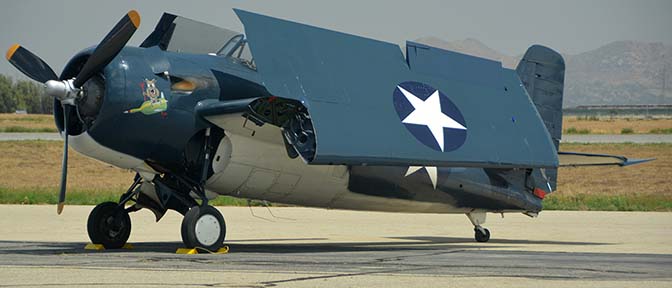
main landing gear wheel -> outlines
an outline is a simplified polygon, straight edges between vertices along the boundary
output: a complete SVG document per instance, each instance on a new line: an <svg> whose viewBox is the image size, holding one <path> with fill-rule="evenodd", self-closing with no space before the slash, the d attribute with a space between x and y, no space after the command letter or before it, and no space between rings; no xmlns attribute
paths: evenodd
<svg viewBox="0 0 672 288"><path fill-rule="evenodd" d="M131 229L131 221L127 211L117 203L111 202L105 202L96 206L91 212L88 218L87 229L90 240L95 244L101 244L107 249L115 249L122 248L126 243L130 235Z"/></svg>
<svg viewBox="0 0 672 288"><path fill-rule="evenodd" d="M224 219L221 213L214 207L207 205L205 206L194 206L186 213L183 219L181 228L182 240L187 248L200 248L212 251L218 251L223 245L226 233L226 227Z"/></svg>
<svg viewBox="0 0 672 288"><path fill-rule="evenodd" d="M490 238L490 232L488 229L484 228L474 228L475 234L475 240L478 242L488 242Z"/></svg>

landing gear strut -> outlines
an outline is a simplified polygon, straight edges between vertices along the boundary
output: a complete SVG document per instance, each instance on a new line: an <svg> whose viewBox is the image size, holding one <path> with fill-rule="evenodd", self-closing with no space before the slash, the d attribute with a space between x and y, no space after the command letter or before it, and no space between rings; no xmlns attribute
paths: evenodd
<svg viewBox="0 0 672 288"><path fill-rule="evenodd" d="M488 242L490 238L490 231L487 229L481 226L481 224L484 224L486 219L486 213L481 211L473 211L466 214L467 216L474 226L475 238L476 242Z"/></svg>
<svg viewBox="0 0 672 288"><path fill-rule="evenodd" d="M221 213L215 208L209 205L207 196L204 188L209 169L210 161L210 155L212 151L211 140L211 128L205 129L205 137L203 149L204 160L202 168L200 182L192 184L193 190L201 199L201 205L193 206L185 213L181 227L181 235L184 243L187 248L199 248L211 251L217 251L223 246L223 242L226 234L226 227L224 219Z"/></svg>
<svg viewBox="0 0 672 288"><path fill-rule="evenodd" d="M205 183L209 175L211 162L210 156L213 149L211 141L211 128L206 128L204 135L202 154L203 158L200 177L183 172L177 173L171 173L159 165L154 169L163 173L144 175L136 174L135 181L121 197L119 203L107 202L97 205L90 215L87 228L91 241L95 244L101 244L107 249L122 248L130 236L131 222L128 213L146 208L155 213L158 222L168 209L176 211L184 215L181 227L182 240L187 248L198 248L211 251L217 251L222 247L226 233L226 226L222 214L215 208L209 205L205 187ZM127 201L132 201L136 203L126 208ZM150 162L146 162L153 168ZM199 205L197 199L201 200Z"/></svg>

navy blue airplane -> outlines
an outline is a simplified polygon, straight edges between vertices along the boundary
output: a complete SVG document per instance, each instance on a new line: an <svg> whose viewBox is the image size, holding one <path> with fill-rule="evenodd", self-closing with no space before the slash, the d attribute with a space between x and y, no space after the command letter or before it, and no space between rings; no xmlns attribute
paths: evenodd
<svg viewBox="0 0 672 288"><path fill-rule="evenodd" d="M118 202L99 203L90 213L87 226L91 242L115 249L124 246L131 232L129 213L145 208L154 212L158 222L169 208L184 215L181 231L185 246L216 250L222 246L227 231L222 213L208 204L212 198L223 195L322 208L421 213L465 213L474 226L476 242L488 242L491 233L483 227L487 213L520 212L535 218L542 209L542 199L556 188L557 168L564 166L605 165L625 166L650 160L633 160L620 156L557 152L561 137L564 60L557 52L537 44L529 48L515 70L503 68L501 63L407 41L405 53L397 45L242 11L234 10L246 29L244 34L165 13L154 30L137 48L125 46L141 22L137 11L129 11L98 45L79 52L69 61L59 76L41 59L18 44L11 47L5 57L28 77L45 84L47 94L55 98L54 120L65 141L58 212L62 213L66 189L68 144L81 154L137 173L134 181Z"/></svg>

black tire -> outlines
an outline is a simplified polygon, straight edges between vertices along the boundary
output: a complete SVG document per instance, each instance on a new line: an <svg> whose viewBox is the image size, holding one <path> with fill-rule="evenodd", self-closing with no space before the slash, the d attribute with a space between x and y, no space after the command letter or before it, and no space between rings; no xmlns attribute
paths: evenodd
<svg viewBox="0 0 672 288"><path fill-rule="evenodd" d="M87 229L90 240L95 244L101 244L107 249L118 249L123 247L126 243L130 235L131 229L131 221L127 211L114 202L105 202L96 206L91 212L88 218L87 225Z"/></svg>
<svg viewBox="0 0 672 288"><path fill-rule="evenodd" d="M210 251L217 251L222 247L226 234L226 227L224 219L221 213L216 208L209 206L194 206L184 216L181 227L181 234L184 245L188 248L199 248L206 249ZM197 224L201 219L201 223L206 223L210 229L204 228L200 228L204 231L197 231ZM217 229L219 233L217 235Z"/></svg>
<svg viewBox="0 0 672 288"><path fill-rule="evenodd" d="M474 229L475 233L475 240L478 242L488 242L490 238L490 232L488 229L484 229L485 233L485 234L481 232L481 230L477 228Z"/></svg>

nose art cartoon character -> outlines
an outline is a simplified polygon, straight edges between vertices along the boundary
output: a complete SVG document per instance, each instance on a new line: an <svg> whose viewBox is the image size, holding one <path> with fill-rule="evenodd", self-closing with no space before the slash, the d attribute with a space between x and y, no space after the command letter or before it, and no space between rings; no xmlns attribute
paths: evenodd
<svg viewBox="0 0 672 288"><path fill-rule="evenodd" d="M160 91L156 85L156 79L148 80L150 79L145 79L140 85L143 90L142 94L145 100L139 107L124 111L124 113L135 113L139 112L145 115L151 115L156 113L165 112L167 109L168 102L165 98L164 94Z"/></svg>

